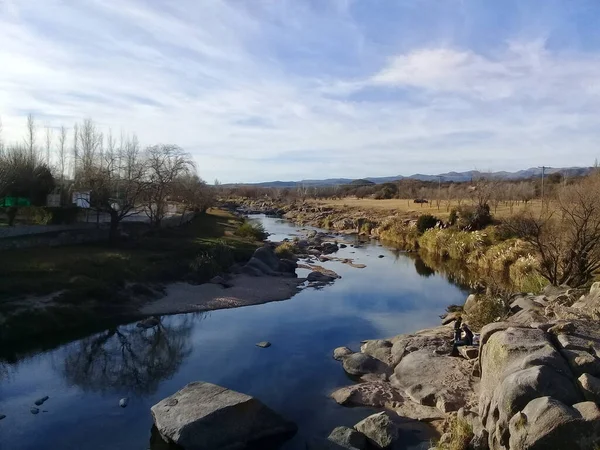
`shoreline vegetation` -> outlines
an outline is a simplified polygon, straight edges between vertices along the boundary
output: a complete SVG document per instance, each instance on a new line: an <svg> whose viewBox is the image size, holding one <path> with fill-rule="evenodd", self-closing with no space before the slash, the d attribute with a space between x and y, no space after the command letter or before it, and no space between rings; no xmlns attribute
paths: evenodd
<svg viewBox="0 0 600 450"><path fill-rule="evenodd" d="M264 237L264 230L257 229L252 235L245 220L225 210L213 208L204 213L199 213L188 223L175 228L156 230L138 237L130 237L109 245L105 243L61 247L3 251L0 265L0 342L10 343L13 348L32 340L38 341L40 346L46 345L39 338L50 334L58 340L63 333L67 337L85 328L100 331L108 326L143 318L140 307L165 296L171 283L183 282L199 285L228 270L232 265L244 263L250 259ZM242 229L242 237L236 233Z"/></svg>

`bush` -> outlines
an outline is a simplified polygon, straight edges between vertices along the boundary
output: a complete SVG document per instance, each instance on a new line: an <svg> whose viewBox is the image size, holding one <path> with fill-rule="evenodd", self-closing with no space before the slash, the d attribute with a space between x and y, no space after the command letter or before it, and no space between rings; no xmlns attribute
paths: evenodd
<svg viewBox="0 0 600 450"><path fill-rule="evenodd" d="M448 222L451 226L455 225L458 219L458 213L456 209L454 207L450 212Z"/></svg>
<svg viewBox="0 0 600 450"><path fill-rule="evenodd" d="M268 235L265 230L263 225L258 222L245 221L235 232L236 235L244 238L251 239L258 241L263 241Z"/></svg>
<svg viewBox="0 0 600 450"><path fill-rule="evenodd" d="M200 282L208 280L221 272L221 267L212 255L208 252L203 252L196 257L190 264L190 268L192 277L195 281Z"/></svg>
<svg viewBox="0 0 600 450"><path fill-rule="evenodd" d="M485 204L484 205L472 206L462 206L456 210L458 218L456 223L460 230L471 231L481 230L492 223L492 217L490 212L489 205Z"/></svg>
<svg viewBox="0 0 600 450"><path fill-rule="evenodd" d="M440 219L428 214L419 216L417 220L416 226L419 233L422 234L427 230L435 227L438 223Z"/></svg>
<svg viewBox="0 0 600 450"><path fill-rule="evenodd" d="M52 207L46 208L51 215L51 224L55 225L66 224L72 224L76 222L79 208L74 206L72 207Z"/></svg>
<svg viewBox="0 0 600 450"><path fill-rule="evenodd" d="M27 222L38 225L46 225L50 224L52 219L52 215L47 209L43 207L38 207L32 206L30 207L22 208L22 215L26 218Z"/></svg>
<svg viewBox="0 0 600 450"><path fill-rule="evenodd" d="M463 320L474 330L479 330L484 326L490 323L504 320L510 313L507 303L503 298L499 298L488 296L479 296L478 300L473 307L469 309L468 313L464 314Z"/></svg>
<svg viewBox="0 0 600 450"><path fill-rule="evenodd" d="M276 247L275 252L279 258L288 259L294 259L296 254L297 250L296 246L290 242L285 242Z"/></svg>
<svg viewBox="0 0 600 450"><path fill-rule="evenodd" d="M472 427L465 419L459 419L455 417L451 420L449 432L450 435L449 439L443 442L438 442L434 448L437 450L467 450L474 435Z"/></svg>

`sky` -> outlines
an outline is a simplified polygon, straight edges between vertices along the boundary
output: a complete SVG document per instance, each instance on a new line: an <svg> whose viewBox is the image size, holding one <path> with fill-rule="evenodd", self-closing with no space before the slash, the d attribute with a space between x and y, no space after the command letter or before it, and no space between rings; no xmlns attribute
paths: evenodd
<svg viewBox="0 0 600 450"><path fill-rule="evenodd" d="M589 166L597 159L600 133L600 3L596 0L58 0L0 0L0 114L4 142L23 141L27 113L33 113L40 128L67 126L91 117L102 131L136 133L143 145L162 143L177 144L194 156L200 176L209 181L235 182L402 175L470 170L516 170L538 166Z"/></svg>

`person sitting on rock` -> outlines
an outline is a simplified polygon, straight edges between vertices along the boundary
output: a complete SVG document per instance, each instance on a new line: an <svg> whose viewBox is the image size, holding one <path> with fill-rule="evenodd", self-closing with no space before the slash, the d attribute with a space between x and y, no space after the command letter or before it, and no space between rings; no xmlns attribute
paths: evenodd
<svg viewBox="0 0 600 450"><path fill-rule="evenodd" d="M452 351L451 356L458 356L458 346L473 345L473 333L467 325L466 323L462 323L460 328L463 332L459 334L460 339L455 339ZM462 337L462 333L464 333L464 337Z"/></svg>
<svg viewBox="0 0 600 450"><path fill-rule="evenodd" d="M462 317L458 316L454 323L454 336L453 343L457 341L461 340L461 331Z"/></svg>

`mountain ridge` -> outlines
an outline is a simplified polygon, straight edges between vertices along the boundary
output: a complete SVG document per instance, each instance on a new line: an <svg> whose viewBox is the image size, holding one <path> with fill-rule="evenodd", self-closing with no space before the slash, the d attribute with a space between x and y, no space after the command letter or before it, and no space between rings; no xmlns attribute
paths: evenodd
<svg viewBox="0 0 600 450"><path fill-rule="evenodd" d="M379 177L368 177L360 178L379 184L409 179L424 181L437 181L441 178L442 182L467 182L483 176L511 180L527 179L535 177L541 177L542 172L542 168L530 168L512 172L507 171L489 172L483 172L475 170L460 172L452 171L435 175L431 175L418 173L408 176L399 175L395 176ZM276 187L281 188L303 186L329 186L349 184L356 179L348 178L329 178L325 179L308 179L297 181L274 181L251 183L230 183L227 185L246 186L269 187ZM589 167L567 167L557 168L545 167L545 174L548 175L559 172L564 176L581 176L587 174L593 168Z"/></svg>

